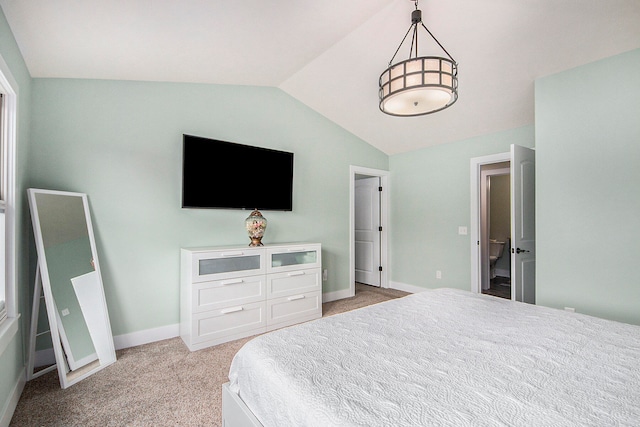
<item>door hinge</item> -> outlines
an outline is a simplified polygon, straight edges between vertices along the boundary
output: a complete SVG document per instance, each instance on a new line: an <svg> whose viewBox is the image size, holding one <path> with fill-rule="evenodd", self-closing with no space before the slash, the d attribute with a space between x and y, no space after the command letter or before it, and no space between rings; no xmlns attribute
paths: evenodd
<svg viewBox="0 0 640 427"><path fill-rule="evenodd" d="M378 231L382 232L380 231L382 231L382 226L379 226Z"/></svg>
<svg viewBox="0 0 640 427"><path fill-rule="evenodd" d="M379 271L382 272L383 270L382 266L379 266Z"/></svg>
<svg viewBox="0 0 640 427"><path fill-rule="evenodd" d="M378 186L380 187L378 189L380 193L382 190L382 186Z"/></svg>

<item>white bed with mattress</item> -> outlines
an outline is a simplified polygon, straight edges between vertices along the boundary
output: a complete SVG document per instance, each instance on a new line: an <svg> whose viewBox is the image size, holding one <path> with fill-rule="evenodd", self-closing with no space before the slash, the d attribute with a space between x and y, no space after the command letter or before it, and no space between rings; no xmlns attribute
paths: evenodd
<svg viewBox="0 0 640 427"><path fill-rule="evenodd" d="M435 425L470 426L640 426L640 327L579 314L451 289L436 289L261 335L248 342L235 356L229 374L230 382L223 386L223 422L226 427L245 425L283 426L424 426Z"/></svg>

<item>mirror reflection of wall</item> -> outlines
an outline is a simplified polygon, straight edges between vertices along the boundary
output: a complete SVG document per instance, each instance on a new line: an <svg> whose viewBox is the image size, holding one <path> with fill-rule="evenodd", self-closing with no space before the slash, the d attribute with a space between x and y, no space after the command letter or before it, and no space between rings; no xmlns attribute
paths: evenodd
<svg viewBox="0 0 640 427"><path fill-rule="evenodd" d="M70 279L94 271L91 261L92 254L82 198L40 193L35 195L38 208L41 229L51 288L59 319L62 324L62 339L68 341L67 355L72 370L96 360L97 355Z"/></svg>
<svg viewBox="0 0 640 427"><path fill-rule="evenodd" d="M510 198L510 175L496 175L489 177L490 181L490 189L491 193L490 200L489 238L497 240L505 243L502 254L496 262L495 267L499 276L506 277L510 277L510 250L509 246L511 229Z"/></svg>

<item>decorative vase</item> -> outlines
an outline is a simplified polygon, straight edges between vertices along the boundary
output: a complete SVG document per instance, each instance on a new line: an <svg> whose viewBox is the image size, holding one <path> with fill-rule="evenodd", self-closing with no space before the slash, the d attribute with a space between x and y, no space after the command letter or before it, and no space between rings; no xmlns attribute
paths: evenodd
<svg viewBox="0 0 640 427"><path fill-rule="evenodd" d="M245 220L245 224L251 243L248 245L252 247L259 246L263 246L261 240L264 234L267 225L267 221L256 208Z"/></svg>

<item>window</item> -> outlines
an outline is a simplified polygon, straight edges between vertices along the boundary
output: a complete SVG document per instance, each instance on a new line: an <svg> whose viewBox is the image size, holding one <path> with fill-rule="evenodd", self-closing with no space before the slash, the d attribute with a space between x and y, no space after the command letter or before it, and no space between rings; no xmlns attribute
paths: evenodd
<svg viewBox="0 0 640 427"><path fill-rule="evenodd" d="M5 242L5 230L6 226L5 222L6 218L5 213L4 186L5 181L4 176L5 167L4 166L4 156L0 154L0 322L7 318L7 310L6 295L10 292L7 292L7 282L5 272L5 255L6 251ZM4 131L4 102L5 95L0 92L0 153L4 154Z"/></svg>
<svg viewBox="0 0 640 427"><path fill-rule="evenodd" d="M4 195L4 184L6 180L4 178L4 156L0 154L0 323L7 317L6 296L8 294L5 270L5 258L6 248L5 243L6 241L5 236L6 222L5 207L6 205ZM5 95L0 92L0 134L2 135L0 138L0 153L4 154L4 132L5 126L4 103Z"/></svg>

